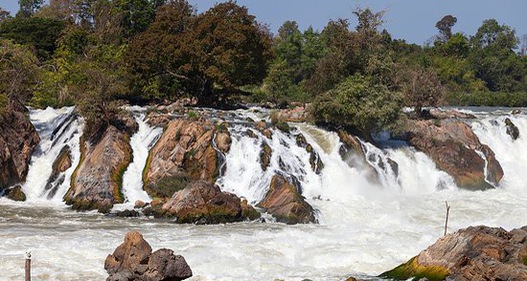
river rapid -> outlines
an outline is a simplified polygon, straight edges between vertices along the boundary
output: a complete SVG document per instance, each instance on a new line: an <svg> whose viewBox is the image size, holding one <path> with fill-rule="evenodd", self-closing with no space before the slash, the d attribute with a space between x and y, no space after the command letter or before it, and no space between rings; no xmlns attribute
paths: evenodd
<svg viewBox="0 0 527 281"><path fill-rule="evenodd" d="M351 276L377 281L375 276L404 262L416 255L444 234L445 200L450 205L449 232L472 225L500 226L508 230L526 225L527 197L524 175L527 163L527 115L509 115L510 110L484 109L464 109L478 116L469 123L482 143L490 146L504 170L504 176L497 189L475 192L459 189L447 174L437 169L431 159L410 147L402 146L381 149L366 143L362 144L370 162L381 175L378 185L368 181L364 170L349 167L339 154L340 142L336 134L305 124L293 125L295 132L301 132L319 155L325 166L319 175L309 168L309 154L295 144L294 137L278 131L273 131L273 140L266 140L274 151L268 171L262 171L256 157L264 137L250 138L243 135L243 123L229 127L233 141L226 158L226 169L217 183L223 189L256 202L264 196L273 171L294 173L301 183L303 195L316 210L320 224L296 225L291 226L273 222L268 217L266 223L252 222L215 225L182 225L146 218L115 218L93 212L79 213L70 210L61 200L68 187L62 186L50 197L41 182L48 178L51 154L61 150L54 143L67 143L78 150L78 140L82 127L82 119L63 122L71 113L70 109L31 110L31 118L43 140L32 160L27 182L22 188L28 196L28 202L14 202L0 198L0 280L22 280L24 271L24 252L32 251L32 280L104 280L107 275L104 269L104 260L123 240L125 232L139 230L154 249L166 247L185 257L194 274L190 280L343 280ZM129 201L116 209L129 207L135 198L145 198L140 178L148 151L161 133L160 129L149 127L144 121L144 109L132 108L140 129L131 140L135 158L123 180L130 189L124 192ZM508 116L520 130L520 138L514 141L505 132L504 120ZM255 120L268 118L257 111L239 111L234 114L241 120L250 117ZM65 140L52 141L49 132L63 126L59 135ZM397 174L386 166L388 158L398 163ZM73 162L78 161L78 154L73 153ZM66 179L71 176L72 171L65 171Z"/></svg>

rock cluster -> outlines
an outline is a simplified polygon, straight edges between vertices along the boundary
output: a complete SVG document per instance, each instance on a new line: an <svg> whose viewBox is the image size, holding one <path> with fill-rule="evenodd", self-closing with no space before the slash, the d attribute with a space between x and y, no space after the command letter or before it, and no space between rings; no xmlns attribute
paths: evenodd
<svg viewBox="0 0 527 281"><path fill-rule="evenodd" d="M527 280L527 227L507 231L503 229L483 226L477 226L464 229L440 238L437 242L407 262L381 275L383 277L404 280L412 278L419 280L425 278L432 281L445 279L454 281L477 280Z"/></svg>
<svg viewBox="0 0 527 281"><path fill-rule="evenodd" d="M419 150L427 154L436 164L438 168L446 172L452 176L459 187L474 190L483 190L492 188L497 185L503 176L503 171L501 166L495 157L494 153L487 145L481 144L478 138L468 125L461 121L454 119L445 119L441 120L409 120L408 128L411 128L408 139L410 144Z"/></svg>
<svg viewBox="0 0 527 281"><path fill-rule="evenodd" d="M139 232L130 232L126 234L123 244L119 245L112 254L107 256L104 266L109 275L106 281L177 281L184 280L192 276L192 271L183 256L175 255L173 251L168 249L162 249L152 252L152 248Z"/></svg>

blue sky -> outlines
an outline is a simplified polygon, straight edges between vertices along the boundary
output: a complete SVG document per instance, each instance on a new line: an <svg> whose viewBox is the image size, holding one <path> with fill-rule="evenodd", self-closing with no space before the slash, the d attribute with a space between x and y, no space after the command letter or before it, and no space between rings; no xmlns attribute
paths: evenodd
<svg viewBox="0 0 527 281"><path fill-rule="evenodd" d="M238 0L239 4L247 6L252 14L256 15L258 21L269 25L274 33L285 20L296 20L302 30L311 25L316 29L321 30L330 19L345 18L352 18L352 11L357 7L370 7L375 11L386 10L385 23L384 27L391 33L394 38L404 39L411 43L422 44L437 33L434 24L445 15L451 14L457 17L458 21L453 30L463 32L469 35L473 35L484 19L495 18L501 23L509 25L515 29L519 38L527 33L527 0L346 0ZM196 6L200 12L208 9L218 1L214 0L190 0L189 2ZM18 0L1 0L0 7L13 12L17 10Z"/></svg>

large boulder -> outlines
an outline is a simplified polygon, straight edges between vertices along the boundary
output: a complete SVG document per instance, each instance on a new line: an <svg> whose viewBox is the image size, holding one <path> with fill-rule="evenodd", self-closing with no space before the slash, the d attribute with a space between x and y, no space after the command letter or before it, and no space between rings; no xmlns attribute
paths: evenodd
<svg viewBox="0 0 527 281"><path fill-rule="evenodd" d="M124 243L118 246L114 252L106 258L104 267L110 276L105 280L110 281L130 281L134 280L155 281L177 281L186 279L192 276L192 272L190 268L183 257L179 255L174 255L174 251L167 249L160 249L152 253L152 248L139 232L128 232L125 237Z"/></svg>
<svg viewBox="0 0 527 281"><path fill-rule="evenodd" d="M143 177L145 189L152 197L171 197L173 193L183 188L190 182L198 180L204 180L213 183L219 174L221 165L218 152L225 153L229 151L231 139L228 131L221 126L215 125L207 121L196 121L190 120L178 119L169 122L162 136L150 152L149 156Z"/></svg>
<svg viewBox="0 0 527 281"><path fill-rule="evenodd" d="M339 149L339 153L342 160L348 164L348 166L352 167L364 172L366 177L369 182L376 184L380 184L379 176L377 172L373 166L367 161L366 155L358 138L355 136L343 130L339 130L338 133L339 138L342 144Z"/></svg>
<svg viewBox="0 0 527 281"><path fill-rule="evenodd" d="M109 126L102 135L97 143L92 143L88 141L81 141L81 157L80 162L72 176L70 188L64 197L65 202L76 210L92 210L96 209L100 212L107 212L112 208L114 203L122 203L124 199L121 192L122 176L132 159L132 151L129 142L129 134L118 129L113 126Z"/></svg>
<svg viewBox="0 0 527 281"><path fill-rule="evenodd" d="M33 152L40 141L39 135L30 121L28 111L24 106L17 102L12 101L4 114L0 115L0 193L5 189L11 186L25 181L27 175L30 162Z"/></svg>
<svg viewBox="0 0 527 281"><path fill-rule="evenodd" d="M381 275L383 277L401 280L427 278L426 280L457 280L461 281L472 280L527 280L527 227L513 230L509 232L501 228L495 228L483 226L466 228L440 238L437 242L407 262Z"/></svg>
<svg viewBox="0 0 527 281"><path fill-rule="evenodd" d="M450 119L442 120L409 120L408 126L410 130L408 139L410 144L430 157L440 169L446 172L452 176L459 187L472 190L483 190L492 188L497 185L503 176L503 171L501 166L495 157L494 153L487 145L481 144L478 138L467 124L461 121Z"/></svg>
<svg viewBox="0 0 527 281"><path fill-rule="evenodd" d="M255 212L253 208L242 203L241 199L233 194L221 191L219 187L206 181L195 181L186 188L177 192L165 203L161 207L162 214L166 217L175 217L177 223L192 223L207 224L236 222L251 219L255 219L254 214Z"/></svg>
<svg viewBox="0 0 527 281"><path fill-rule="evenodd" d="M295 186L287 181L285 177L276 174L271 181L269 190L263 200L257 205L262 208L263 208L274 217L277 221L289 224L306 223L316 223L317 221L312 206L308 204Z"/></svg>
<svg viewBox="0 0 527 281"><path fill-rule="evenodd" d="M5 190L4 196L9 199L15 201L26 201L27 198L20 185L17 185L17 186Z"/></svg>

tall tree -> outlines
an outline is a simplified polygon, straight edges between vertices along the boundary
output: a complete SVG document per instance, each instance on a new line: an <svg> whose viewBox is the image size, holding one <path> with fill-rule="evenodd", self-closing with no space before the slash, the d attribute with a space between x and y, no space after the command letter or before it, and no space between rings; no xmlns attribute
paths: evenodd
<svg viewBox="0 0 527 281"><path fill-rule="evenodd" d="M37 83L37 79L39 70L38 65L38 60L27 46L16 44L9 40L4 39L0 39L0 93L7 97L24 102L30 99L34 88Z"/></svg>
<svg viewBox="0 0 527 281"><path fill-rule="evenodd" d="M19 12L18 14L24 17L28 17L34 14L37 10L41 8L43 4L43 0L20 0L18 1L19 5Z"/></svg>
<svg viewBox="0 0 527 281"><path fill-rule="evenodd" d="M441 42L445 42L449 40L452 36L452 27L456 24L457 20L457 18L451 15L447 15L437 22L435 26L439 31L439 39Z"/></svg>
<svg viewBox="0 0 527 281"><path fill-rule="evenodd" d="M5 20L10 18L11 16L9 11L5 10L4 9L0 7L0 23Z"/></svg>

